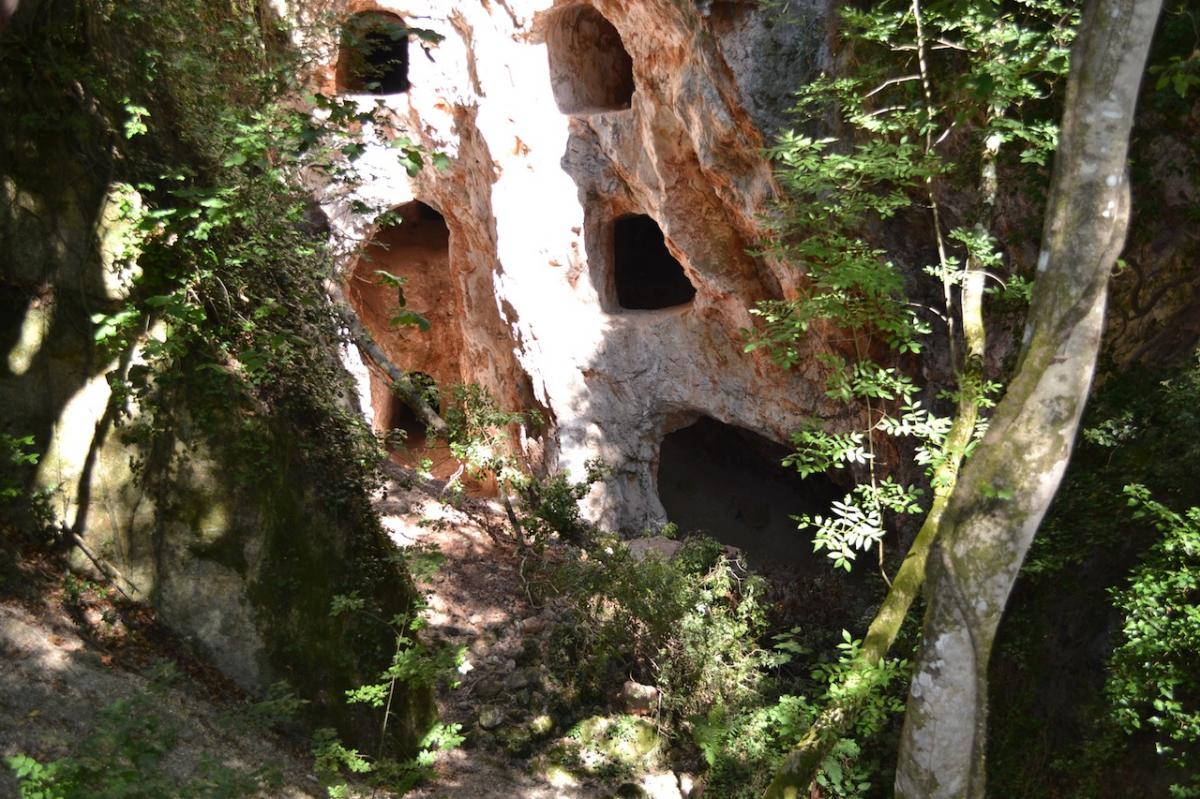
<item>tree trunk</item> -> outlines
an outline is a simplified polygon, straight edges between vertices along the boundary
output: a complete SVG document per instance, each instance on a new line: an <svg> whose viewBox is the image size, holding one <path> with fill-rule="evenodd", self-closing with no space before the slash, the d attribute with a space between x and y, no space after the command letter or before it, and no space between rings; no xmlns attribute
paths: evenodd
<svg viewBox="0 0 1200 799"><path fill-rule="evenodd" d="M930 605L926 616L922 649L912 683L899 756L895 795L911 799L982 798L985 794L987 667L997 625L1030 543L1058 487L1069 458L1092 377L1101 335L1108 277L1124 241L1129 216L1125 166L1136 98L1161 0L1097 0L1088 4L1075 48L1036 281L1020 365L980 447L960 477L929 560Z"/></svg>

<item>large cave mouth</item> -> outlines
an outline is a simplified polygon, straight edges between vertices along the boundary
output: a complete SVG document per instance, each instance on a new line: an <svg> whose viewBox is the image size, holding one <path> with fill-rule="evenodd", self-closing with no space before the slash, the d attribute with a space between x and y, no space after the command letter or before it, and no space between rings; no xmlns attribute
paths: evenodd
<svg viewBox="0 0 1200 799"><path fill-rule="evenodd" d="M410 88L409 75L409 31L402 18L392 13L372 11L354 14L343 24L336 73L338 91L344 93L363 93L387 95L405 92Z"/></svg>
<svg viewBox="0 0 1200 799"><path fill-rule="evenodd" d="M827 477L813 476L803 479L794 471L780 465L789 448L746 430L704 416L696 423L667 435L662 442L658 472L658 493L670 519L684 532L700 531L742 551L753 568L777 566L808 573L829 572L822 556L814 555L807 535L799 531L791 515L825 513L845 492Z"/></svg>
<svg viewBox="0 0 1200 799"><path fill-rule="evenodd" d="M655 221L647 215L626 215L615 220L613 224L613 257L614 279L618 306L630 310L651 310L668 308L688 304L693 300L696 290L679 263L667 248L663 232Z"/></svg>
<svg viewBox="0 0 1200 799"><path fill-rule="evenodd" d="M587 4L562 9L555 14L546 35L550 75L556 103L563 114L583 115L630 108L635 87L631 59L616 28L599 12Z"/></svg>

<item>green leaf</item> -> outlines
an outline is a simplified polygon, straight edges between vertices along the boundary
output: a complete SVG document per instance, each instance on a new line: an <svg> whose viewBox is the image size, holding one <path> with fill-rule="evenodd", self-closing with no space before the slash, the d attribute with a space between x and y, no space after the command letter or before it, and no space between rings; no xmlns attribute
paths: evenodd
<svg viewBox="0 0 1200 799"><path fill-rule="evenodd" d="M389 323L390 327L417 327L422 333L427 331L432 327L427 318L416 312L409 310L402 310L398 313L390 318Z"/></svg>

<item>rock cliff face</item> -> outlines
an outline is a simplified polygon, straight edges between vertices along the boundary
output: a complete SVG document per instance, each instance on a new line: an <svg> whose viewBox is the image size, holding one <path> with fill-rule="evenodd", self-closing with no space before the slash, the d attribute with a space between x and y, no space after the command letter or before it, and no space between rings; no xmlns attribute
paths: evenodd
<svg viewBox="0 0 1200 799"><path fill-rule="evenodd" d="M396 363L446 382L478 382L511 406L542 408L551 423L539 441L521 436L528 455L578 475L586 458L600 457L617 469L589 498L591 516L613 529L636 530L666 520L656 481L663 437L706 416L782 442L808 416L834 421L842 409L826 400L815 364L788 374L743 351L739 330L752 324L747 310L756 299L781 296L795 278L793 270L748 253L760 238L760 220L776 189L762 151L764 132L780 125L781 98L814 70L823 44L826 3L792 3L782 19L752 3L669 0L519 1L446 4L398 1L348 6L345 15L387 12L446 37L425 53L413 41L406 58L408 90L375 96L347 83L337 65L346 52L331 57L326 87L392 111L395 135L406 135L450 156L448 169L426 169L410 181L388 148L379 147L363 156L370 178L357 197L326 201L326 211L340 230L391 247L364 262L372 246L348 257L344 273L352 301ZM430 332L389 332L370 277L375 261L408 278L409 306L432 316ZM398 208L407 221L395 229L375 229L350 209L355 198ZM386 383L375 376L370 395L378 426L389 413ZM435 257L423 232L440 215L446 225ZM827 346L816 331L804 345L814 356Z"/></svg>
<svg viewBox="0 0 1200 799"><path fill-rule="evenodd" d="M358 590L391 616L410 611L416 595L373 513L365 486L334 496L333 469L322 469L304 418L280 405L251 404L246 394L220 390L221 381L190 379L197 371L177 369L175 388L157 388L148 404L132 401L130 387L150 381L143 350L149 339L164 337L162 323L147 324L144 335L118 349L97 345L95 318L121 309L136 292L124 254L134 222L119 209L141 202L122 172L130 160L109 135L112 122L96 107L81 103L89 73L69 92L59 90L64 70L51 76L6 72L0 83L0 106L13 121L0 132L0 431L4 488L11 491L16 479L45 498L45 518L9 520L7 502L0 509L0 558L10 567L10 534L24 521L31 529L56 528L80 571L106 577L127 597L153 605L157 615L245 690L261 695L273 681L286 679L312 703L314 720L335 725L358 742L378 741L378 724L371 713L345 706L344 691L375 678L393 656L394 636L379 624L330 617L330 602L336 594ZM60 20L53 9L26 1L0 46L13 52L45 43ZM432 713L429 689L405 690L395 731L402 750L413 751ZM332 335L319 362L351 399L355 385L340 367ZM12 436L29 439L30 468L13 478ZM101 49L81 42L72 58L94 58L104 70L112 66ZM348 438L358 420L319 419ZM158 94L170 103L174 86L163 85ZM78 43L61 36L50 48ZM180 159L201 157L180 147ZM313 277L318 297L325 288Z"/></svg>

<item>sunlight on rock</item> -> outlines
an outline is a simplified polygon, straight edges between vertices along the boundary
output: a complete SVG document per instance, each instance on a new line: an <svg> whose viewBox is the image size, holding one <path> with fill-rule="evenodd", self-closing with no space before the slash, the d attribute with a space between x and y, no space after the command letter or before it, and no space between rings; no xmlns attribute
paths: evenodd
<svg viewBox="0 0 1200 799"><path fill-rule="evenodd" d="M32 364L44 341L51 324L52 314L39 304L32 304L28 309L21 325L19 338L7 355L8 367L15 377L25 374Z"/></svg>
<svg viewBox="0 0 1200 799"><path fill-rule="evenodd" d="M102 276L105 295L110 299L122 299L127 295L142 271L136 260L140 254L141 228L145 213L142 197L132 186L124 183L115 183L110 185L103 201L96 227L97 244L102 266Z"/></svg>

